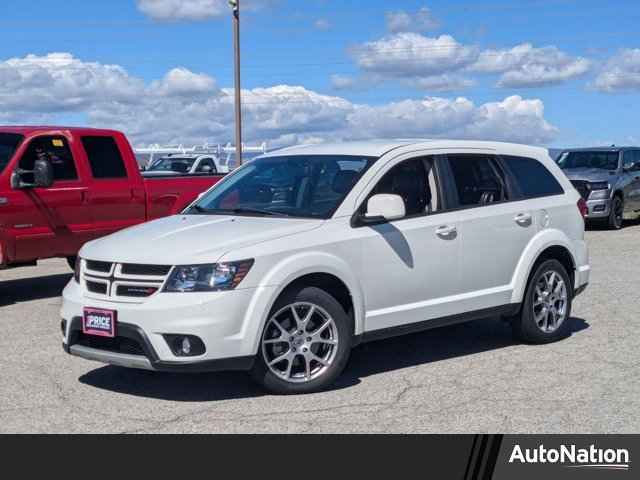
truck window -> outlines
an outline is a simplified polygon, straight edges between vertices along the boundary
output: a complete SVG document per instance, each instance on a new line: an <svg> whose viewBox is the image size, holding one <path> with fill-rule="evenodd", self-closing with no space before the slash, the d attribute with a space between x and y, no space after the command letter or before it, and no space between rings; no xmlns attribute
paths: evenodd
<svg viewBox="0 0 640 480"><path fill-rule="evenodd" d="M81 140L89 162L93 177L97 179L127 178L126 168L120 152L114 138L105 136L84 136Z"/></svg>
<svg viewBox="0 0 640 480"><path fill-rule="evenodd" d="M0 175L6 167L13 156L16 150L21 143L24 137L22 135L9 133L0 133Z"/></svg>
<svg viewBox="0 0 640 480"><path fill-rule="evenodd" d="M41 136L33 139L27 149L20 162L20 168L24 170L33 170L36 159L46 159L52 164L55 181L76 180L78 179L75 163L67 142L66 138L59 136ZM30 181L27 176L25 180Z"/></svg>

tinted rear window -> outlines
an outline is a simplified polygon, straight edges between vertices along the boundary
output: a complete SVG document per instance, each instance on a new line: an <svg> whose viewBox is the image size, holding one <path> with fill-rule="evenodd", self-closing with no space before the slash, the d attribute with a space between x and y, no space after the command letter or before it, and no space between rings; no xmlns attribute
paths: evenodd
<svg viewBox="0 0 640 480"><path fill-rule="evenodd" d="M0 133L0 173L2 173L8 164L16 150L22 141L24 137L21 135L9 133Z"/></svg>
<svg viewBox="0 0 640 480"><path fill-rule="evenodd" d="M114 139L110 137L97 136L93 137L88 136L81 139L88 158L93 177L97 179L118 178L127 177L126 168L118 147Z"/></svg>
<svg viewBox="0 0 640 480"><path fill-rule="evenodd" d="M522 194L526 198L540 197L544 196L559 195L564 193L563 189L551 172L540 162L531 158L511 156L503 156L504 161L514 177Z"/></svg>

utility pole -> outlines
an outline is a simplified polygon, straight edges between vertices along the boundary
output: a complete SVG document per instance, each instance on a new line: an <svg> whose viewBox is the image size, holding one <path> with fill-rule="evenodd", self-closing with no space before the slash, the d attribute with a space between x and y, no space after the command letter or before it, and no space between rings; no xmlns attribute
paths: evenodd
<svg viewBox="0 0 640 480"><path fill-rule="evenodd" d="M235 120L236 164L238 167L242 165L242 121L241 98L240 53L240 0L229 0L229 4L232 9L233 15L234 56L235 68Z"/></svg>

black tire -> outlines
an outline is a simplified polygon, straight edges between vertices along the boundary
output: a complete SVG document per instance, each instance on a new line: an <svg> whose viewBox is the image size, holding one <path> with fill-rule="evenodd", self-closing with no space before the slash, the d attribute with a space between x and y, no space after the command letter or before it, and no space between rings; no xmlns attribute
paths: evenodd
<svg viewBox="0 0 640 480"><path fill-rule="evenodd" d="M607 220L607 228L611 230L620 230L623 226L624 204L623 198L619 195L615 195L612 200L610 210L609 216Z"/></svg>
<svg viewBox="0 0 640 480"><path fill-rule="evenodd" d="M564 266L558 261L554 259L549 259L542 262L535 266L533 272L530 276L524 298L520 314L513 319L512 324L514 336L518 339L527 343L540 344L550 343L558 340L567 337L569 333L569 321L571 313L573 294L573 287L571 283L570 278ZM544 277L548 272L554 272L560 276L565 283L567 297L566 302L564 319L557 329L551 332L547 332L537 325L534 315L534 302L536 298L536 286Z"/></svg>
<svg viewBox="0 0 640 480"><path fill-rule="evenodd" d="M250 374L252 379L269 391L278 394L305 394L325 390L333 384L343 371L348 361L352 347L354 326L350 318L338 301L326 291L316 287L305 287L285 291L276 302L269 315L269 319L280 310L294 303L307 302L318 306L325 310L333 319L338 333L338 339L337 351L330 366L317 378L300 383L295 383L286 380L273 373L266 363L262 346L262 338L268 325L266 325L261 333L259 349L255 364Z"/></svg>
<svg viewBox="0 0 640 480"><path fill-rule="evenodd" d="M77 257L78 256L70 256L66 258L68 264L71 269L71 270L75 271L75 265Z"/></svg>

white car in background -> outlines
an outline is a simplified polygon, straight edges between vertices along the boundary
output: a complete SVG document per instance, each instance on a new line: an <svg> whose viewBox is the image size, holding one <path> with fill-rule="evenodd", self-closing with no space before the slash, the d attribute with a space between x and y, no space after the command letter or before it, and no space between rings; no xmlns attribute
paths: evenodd
<svg viewBox="0 0 640 480"><path fill-rule="evenodd" d="M223 165L217 156L211 155L201 155L180 154L176 155L168 155L154 160L143 173L144 177L181 175L212 175L229 173L229 169L227 165Z"/></svg>
<svg viewBox="0 0 640 480"><path fill-rule="evenodd" d="M544 149L503 143L440 140L354 143L294 147L265 155L235 170L181 214L142 225L84 245L76 275L64 291L61 311L64 349L70 354L115 365L161 371L250 370L255 380L276 393L306 393L330 387L346 366L352 347L363 342L459 322L499 316L510 319L516 337L531 343L548 343L569 335L572 299L588 285L590 269L584 235L584 201Z"/></svg>

